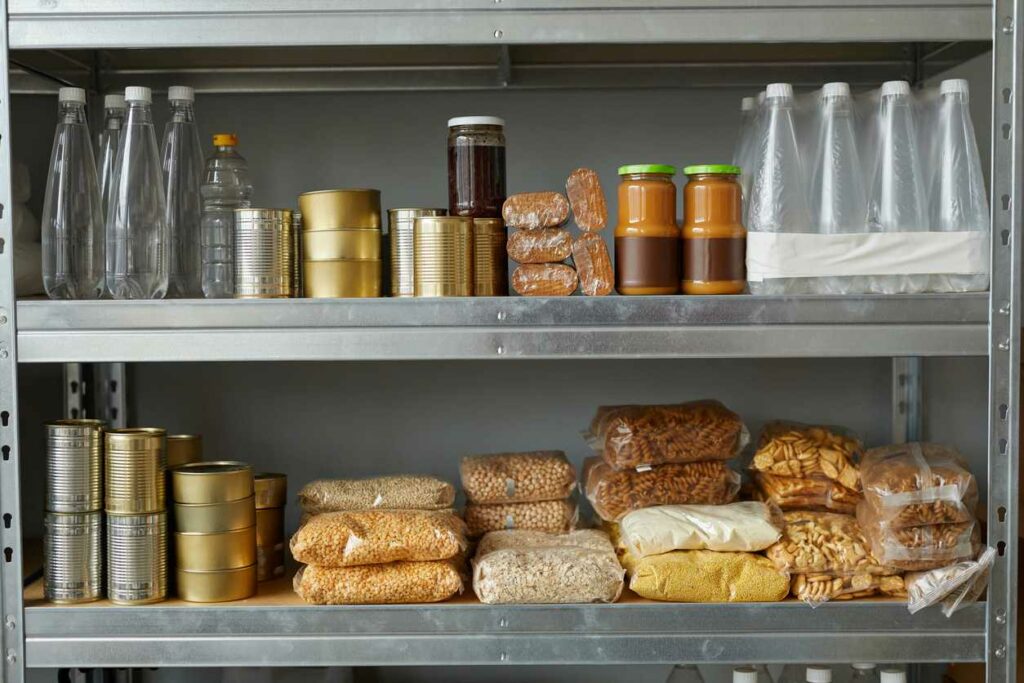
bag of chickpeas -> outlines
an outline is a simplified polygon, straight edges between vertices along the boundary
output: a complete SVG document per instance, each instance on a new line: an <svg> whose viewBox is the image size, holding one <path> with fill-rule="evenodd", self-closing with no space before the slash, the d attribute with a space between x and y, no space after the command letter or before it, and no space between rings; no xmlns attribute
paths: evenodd
<svg viewBox="0 0 1024 683"><path fill-rule="evenodd" d="M460 469L462 484L469 502L476 504L517 503L555 500L569 498L576 486L576 472L563 451L540 451L490 454L466 456L462 459Z"/></svg>
<svg viewBox="0 0 1024 683"><path fill-rule="evenodd" d="M469 537L475 538L491 531L519 529L542 531L552 533L564 533L575 529L579 515L577 505L571 500L562 500L485 505L468 504L465 510L465 521Z"/></svg>

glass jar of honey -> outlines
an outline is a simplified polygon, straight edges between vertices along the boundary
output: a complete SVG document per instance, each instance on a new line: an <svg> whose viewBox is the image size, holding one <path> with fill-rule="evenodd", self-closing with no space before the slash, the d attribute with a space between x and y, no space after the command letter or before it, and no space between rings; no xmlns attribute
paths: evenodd
<svg viewBox="0 0 1024 683"><path fill-rule="evenodd" d="M681 290L686 294L721 295L742 293L746 287L745 252L747 231L742 223L742 195L738 177L742 169L729 165L701 165L686 167L683 172L690 178L684 189L684 219L682 229L683 256Z"/></svg>
<svg viewBox="0 0 1024 683"><path fill-rule="evenodd" d="M618 222L615 231L616 290L622 295L660 295L678 293L680 283L680 231L676 221L676 188L672 178L677 170L673 166L652 164L622 166L618 170L620 181L618 189Z"/></svg>

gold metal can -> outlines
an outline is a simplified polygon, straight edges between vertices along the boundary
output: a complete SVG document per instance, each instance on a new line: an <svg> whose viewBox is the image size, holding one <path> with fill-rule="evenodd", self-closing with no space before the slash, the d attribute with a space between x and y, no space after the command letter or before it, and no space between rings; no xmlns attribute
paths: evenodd
<svg viewBox="0 0 1024 683"><path fill-rule="evenodd" d="M197 571L209 571L241 568L256 563L256 525L247 528L218 533L199 533L175 532L174 537L177 566L178 570Z"/></svg>
<svg viewBox="0 0 1024 683"><path fill-rule="evenodd" d="M174 503L174 522L176 531L191 533L218 533L247 528L256 524L255 497L241 499L222 503L196 504Z"/></svg>
<svg viewBox="0 0 1024 683"><path fill-rule="evenodd" d="M110 429L105 434L105 508L108 513L125 514L139 514L163 512L166 508L165 498L166 442L165 430L157 428Z"/></svg>
<svg viewBox="0 0 1024 683"><path fill-rule="evenodd" d="M474 262L474 296L508 296L507 243L507 231L501 218L473 218Z"/></svg>
<svg viewBox="0 0 1024 683"><path fill-rule="evenodd" d="M381 278L382 264L380 260L332 260L328 261L304 261L304 295L313 298L368 298L379 297L381 292Z"/></svg>
<svg viewBox="0 0 1024 683"><path fill-rule="evenodd" d="M304 231L302 235L302 246L304 257L307 261L318 261L343 259L352 260L379 260L381 256L381 248L382 234L380 229L354 228L340 228L331 230Z"/></svg>
<svg viewBox="0 0 1024 683"><path fill-rule="evenodd" d="M415 297L473 296L473 226L471 218L458 216L443 217L419 217L415 219L414 242Z"/></svg>
<svg viewBox="0 0 1024 683"><path fill-rule="evenodd" d="M232 461L215 461L190 464L172 470L173 495L175 502L194 504L222 503L252 497L254 493L252 469L248 464Z"/></svg>
<svg viewBox="0 0 1024 683"><path fill-rule="evenodd" d="M341 228L381 228L380 191L375 189L336 189L302 193L298 198L305 231L331 230Z"/></svg>
<svg viewBox="0 0 1024 683"><path fill-rule="evenodd" d="M257 577L259 581L263 581L282 577L285 571L284 507L258 509L256 513L257 552Z"/></svg>
<svg viewBox="0 0 1024 683"><path fill-rule="evenodd" d="M287 475L278 473L263 473L254 474L255 500L255 508L260 509L285 507L287 500Z"/></svg>
<svg viewBox="0 0 1024 683"><path fill-rule="evenodd" d="M302 265L303 257L301 236L303 232L302 225L303 227L302 214L298 211L293 211L292 216L292 236L293 240L292 263L292 298L301 298L304 296L302 282Z"/></svg>
<svg viewBox="0 0 1024 683"><path fill-rule="evenodd" d="M255 595L257 587L256 566L253 565L236 569L215 571L193 571L178 569L176 575L179 595L182 600L193 602L224 602L244 599Z"/></svg>
<svg viewBox="0 0 1024 683"><path fill-rule="evenodd" d="M390 247L391 297L411 297L415 295L414 240L415 217L446 216L448 210L439 208L395 208L388 210L389 241Z"/></svg>
<svg viewBox="0 0 1024 683"><path fill-rule="evenodd" d="M166 465L168 470L176 467L202 461L202 435L192 435L178 434L166 436Z"/></svg>

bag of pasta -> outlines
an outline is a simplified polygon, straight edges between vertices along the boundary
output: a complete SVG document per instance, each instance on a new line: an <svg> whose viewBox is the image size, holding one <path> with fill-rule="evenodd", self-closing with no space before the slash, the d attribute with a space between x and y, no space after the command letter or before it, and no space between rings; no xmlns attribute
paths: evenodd
<svg viewBox="0 0 1024 683"><path fill-rule="evenodd" d="M754 472L753 477L755 485L754 496L760 500L774 504L783 510L805 510L828 511L852 515L856 510L858 503L863 499L860 492L847 488L836 481L825 478L802 478L783 476L761 472Z"/></svg>
<svg viewBox="0 0 1024 683"><path fill-rule="evenodd" d="M440 602L462 592L463 580L458 567L450 561L401 562L347 567L325 567L313 565L302 567L292 580L295 593L308 603L322 605L367 604L407 604Z"/></svg>
<svg viewBox="0 0 1024 683"><path fill-rule="evenodd" d="M910 527L895 527L884 525L862 525L874 555L883 564L908 571L918 571L931 569L974 558L980 547L980 529L975 521L962 523L929 525Z"/></svg>
<svg viewBox="0 0 1024 683"><path fill-rule="evenodd" d="M784 477L811 479L821 478L836 482L846 489L856 491L860 490L860 477L858 463L863 453L863 447L860 441L837 428L804 425L781 421L767 423L760 433L756 450L751 463L751 469L757 472Z"/></svg>
<svg viewBox="0 0 1024 683"><path fill-rule="evenodd" d="M778 569L793 574L827 574L838 576L853 574L875 574L882 575L899 573L896 568L884 565L872 554L869 544L855 518L851 515L810 511L790 511L783 514L786 524L782 538L766 550L767 557L772 560Z"/></svg>

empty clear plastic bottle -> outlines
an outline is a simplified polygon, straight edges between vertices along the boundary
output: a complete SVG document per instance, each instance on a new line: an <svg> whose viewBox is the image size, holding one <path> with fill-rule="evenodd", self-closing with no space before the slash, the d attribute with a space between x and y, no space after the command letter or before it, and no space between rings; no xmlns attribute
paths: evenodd
<svg viewBox="0 0 1024 683"><path fill-rule="evenodd" d="M151 111L151 90L145 87L128 87L124 93L128 108L125 126L115 165L112 192L106 225L107 255L106 279L108 290L115 299L162 299L167 291L169 274L169 235L167 226L165 197L159 152Z"/></svg>
<svg viewBox="0 0 1024 683"><path fill-rule="evenodd" d="M852 683L880 683L880 676L877 667L874 663L852 663L850 677Z"/></svg>
<svg viewBox="0 0 1024 683"><path fill-rule="evenodd" d="M202 189L203 207L201 233L202 237L202 290L206 298L230 298L234 291L234 252L233 248L234 209L249 207L252 188L245 159L236 151L237 137L233 134L217 134L213 136L214 153L207 161L204 182Z"/></svg>
<svg viewBox="0 0 1024 683"><path fill-rule="evenodd" d="M990 215L979 153L969 108L969 89L967 80L951 79L941 81L939 109L937 113L931 183L929 197L931 230L944 232L965 231L989 232L990 228ZM980 274L956 274L933 276L931 289L938 291L982 291L988 288L988 273Z"/></svg>
<svg viewBox="0 0 1024 683"><path fill-rule="evenodd" d="M878 119L877 146L870 192L868 196L867 227L870 232L914 232L927 230L924 184L910 86L906 81L890 81L883 84ZM880 275L870 277L872 292L887 294L924 291L928 287L929 275Z"/></svg>
<svg viewBox="0 0 1024 683"><path fill-rule="evenodd" d="M791 84L775 83L767 87L764 113L757 140L747 228L751 232L788 233L804 233L813 232L806 197L806 189L796 137L793 116L793 90ZM798 278L750 281L751 292L755 294L786 294L807 293L807 284Z"/></svg>
<svg viewBox="0 0 1024 683"><path fill-rule="evenodd" d="M749 159L755 136L757 132L758 108L756 97L744 97L741 101L741 120L739 134L733 156L733 164L741 169L741 173L739 179L745 204L749 194L750 178L750 164Z"/></svg>
<svg viewBox="0 0 1024 683"><path fill-rule="evenodd" d="M42 268L44 287L49 297L55 299L97 299L103 292L104 249L101 204L91 140L85 114L86 92L79 88L60 88L59 93L59 113L52 151L41 222L42 244Z"/></svg>
<svg viewBox="0 0 1024 683"><path fill-rule="evenodd" d="M194 93L192 88L185 86L173 86L168 89L171 117L164 129L162 152L163 168L166 192L167 218L171 245L168 296L179 298L202 297L201 273L200 228L202 216L202 199L200 191L203 179L204 160L194 113Z"/></svg>
<svg viewBox="0 0 1024 683"><path fill-rule="evenodd" d="M813 158L809 199L813 225L820 234L844 234L865 232L866 195L855 135L854 111L849 85L842 82L825 83L821 93L817 146ZM863 277L848 276L820 278L815 289L821 293L834 294L864 293L868 291L868 280Z"/></svg>
<svg viewBox="0 0 1024 683"><path fill-rule="evenodd" d="M752 665L750 666L735 667L732 671L732 683L774 683L770 673L765 665Z"/></svg>
<svg viewBox="0 0 1024 683"><path fill-rule="evenodd" d="M124 96L120 94L107 94L104 98L104 121L103 128L98 137L98 145L96 157L98 177L104 225L106 221L118 148L121 139L126 110Z"/></svg>
<svg viewBox="0 0 1024 683"><path fill-rule="evenodd" d="M665 683L704 683L704 680L699 670L695 665L689 664L679 664L674 666Z"/></svg>

